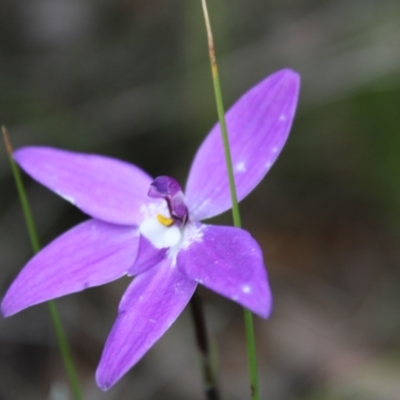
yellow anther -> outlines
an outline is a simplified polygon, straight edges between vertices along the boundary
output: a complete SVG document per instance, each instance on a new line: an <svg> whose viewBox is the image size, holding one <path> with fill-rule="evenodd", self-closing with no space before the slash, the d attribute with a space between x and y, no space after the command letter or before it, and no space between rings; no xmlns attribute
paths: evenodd
<svg viewBox="0 0 400 400"><path fill-rule="evenodd" d="M167 227L171 226L174 222L175 221L171 218L165 217L163 215L159 214L157 214L157 220L163 225Z"/></svg>

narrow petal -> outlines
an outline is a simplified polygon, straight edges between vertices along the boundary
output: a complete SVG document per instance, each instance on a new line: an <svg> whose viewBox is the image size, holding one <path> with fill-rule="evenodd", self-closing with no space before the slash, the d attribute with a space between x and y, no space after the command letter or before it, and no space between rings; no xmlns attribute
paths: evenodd
<svg viewBox="0 0 400 400"><path fill-rule="evenodd" d="M44 147L24 147L14 152L14 159L25 171L36 180L79 208L92 217L112 223L131 225L139 224L143 219L140 210L143 204L148 203L150 199L147 195L152 180L147 174L137 167L119 160L97 155L91 155Z"/></svg>
<svg viewBox="0 0 400 400"><path fill-rule="evenodd" d="M271 311L272 299L261 250L257 243L248 232L239 228L207 225L202 225L202 236L180 250L177 257L177 266L187 277L228 298L237 302L263 318L267 318Z"/></svg>
<svg viewBox="0 0 400 400"><path fill-rule="evenodd" d="M135 261L138 245L138 234L136 228L114 225L96 220L89 220L73 228L56 239L30 260L11 285L2 302L1 309L3 316L8 316L33 305L71 293L81 291L88 287L97 286L115 280L125 274Z"/></svg>
<svg viewBox="0 0 400 400"><path fill-rule="evenodd" d="M136 277L127 290L122 299L119 308L119 314L106 343L96 374L97 385L103 390L107 390L117 382L150 348L165 332L181 313L193 294L197 284L184 276L177 268L171 267L170 260L166 259L155 267Z"/></svg>
<svg viewBox="0 0 400 400"><path fill-rule="evenodd" d="M300 80L299 76L296 72L289 70L282 70L270 76L254 87L236 102L226 114L226 119L238 199L242 199L254 189L272 166L286 142L292 123L298 99ZM192 164L187 183L186 192L187 203L192 220L197 221L215 216L231 208L231 201L226 164L219 124L217 124L208 135L199 149Z"/></svg>
<svg viewBox="0 0 400 400"><path fill-rule="evenodd" d="M142 235L140 235L138 251L138 254L134 264L128 271L128 275L133 276L137 275L143 272L161 262L167 252L168 248L161 248L161 249L154 247L150 241Z"/></svg>

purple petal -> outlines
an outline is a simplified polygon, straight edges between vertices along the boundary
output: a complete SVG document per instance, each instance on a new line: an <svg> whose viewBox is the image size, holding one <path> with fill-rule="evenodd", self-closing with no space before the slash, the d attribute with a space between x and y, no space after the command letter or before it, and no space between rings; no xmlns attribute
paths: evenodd
<svg viewBox="0 0 400 400"><path fill-rule="evenodd" d="M124 275L134 262L137 254L138 242L138 234L136 228L114 225L96 220L89 220L73 228L56 239L30 260L14 281L2 301L1 308L3 316L8 316L33 305L71 293L81 291L88 287L97 286L114 280Z"/></svg>
<svg viewBox="0 0 400 400"><path fill-rule="evenodd" d="M103 390L107 390L119 380L150 348L165 332L177 318L187 304L194 292L197 284L189 280L175 267L171 267L170 260L166 259L160 264L135 278L123 296L119 308L119 314L106 343L96 374L97 385Z"/></svg>
<svg viewBox="0 0 400 400"><path fill-rule="evenodd" d="M177 259L178 268L189 278L226 297L237 302L263 318L267 318L271 311L272 299L261 250L257 243L248 232L239 228L207 225L202 225L202 237L179 251Z"/></svg>
<svg viewBox="0 0 400 400"><path fill-rule="evenodd" d="M143 218L140 212L141 206L150 202L147 194L152 180L147 174L137 167L119 160L97 155L91 155L44 147L24 147L14 152L14 159L30 176L82 210L91 216L108 222L127 225L135 225L140 223Z"/></svg>
<svg viewBox="0 0 400 400"><path fill-rule="evenodd" d="M137 275L143 272L161 262L167 252L168 248L164 248L158 249L153 246L149 240L142 235L140 235L138 253L137 257L134 264L128 271L128 275L133 276Z"/></svg>
<svg viewBox="0 0 400 400"><path fill-rule="evenodd" d="M282 70L270 76L254 87L236 102L226 114L227 125L238 200L242 199L254 189L271 167L282 149L288 136L292 123L297 103L300 81L299 75L292 70ZM208 135L197 152L190 171L186 191L186 200L192 220L197 221L217 215L231 208L231 200L226 165L219 124L217 124Z"/></svg>

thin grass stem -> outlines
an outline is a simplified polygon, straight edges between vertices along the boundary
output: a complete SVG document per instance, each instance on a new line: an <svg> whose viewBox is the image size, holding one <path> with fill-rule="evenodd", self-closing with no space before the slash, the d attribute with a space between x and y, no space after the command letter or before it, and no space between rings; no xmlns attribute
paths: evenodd
<svg viewBox="0 0 400 400"><path fill-rule="evenodd" d="M51 317L64 364L70 383L73 394L76 400L83 400L83 397L79 382L77 373L72 358L71 353L56 305L54 301L49 301L48 305ZM40 251L40 245L30 207L19 169L12 156L13 151L6 127L2 125L2 131L6 149L21 203L33 252L36 253Z"/></svg>
<svg viewBox="0 0 400 400"><path fill-rule="evenodd" d="M200 354L203 378L204 390L207 400L218 400L220 399L215 371L213 367L208 335L205 322L202 300L200 296L196 291L190 301L191 312L195 331L197 345Z"/></svg>
<svg viewBox="0 0 400 400"><path fill-rule="evenodd" d="M201 0L203 9L208 41L208 48L215 96L219 121L222 135L231 195L232 205L232 213L234 226L241 227L241 220L236 191L228 136L226 123L219 76L215 48L206 0ZM250 377L250 391L252 400L259 400L259 393L258 376L255 345L253 319L252 314L249 310L244 309L244 313L246 337Z"/></svg>

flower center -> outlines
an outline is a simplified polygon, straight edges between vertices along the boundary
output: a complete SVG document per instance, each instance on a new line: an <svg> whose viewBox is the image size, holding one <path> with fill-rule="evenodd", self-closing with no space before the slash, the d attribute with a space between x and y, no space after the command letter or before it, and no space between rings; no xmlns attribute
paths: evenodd
<svg viewBox="0 0 400 400"><path fill-rule="evenodd" d="M148 195L153 198L163 198L167 203L171 218L165 217L159 214L157 217L160 223L166 226L170 226L174 224L180 227L184 226L188 219L188 210L185 203L184 195L178 182L172 178L165 176L158 177L151 183Z"/></svg>
<svg viewBox="0 0 400 400"><path fill-rule="evenodd" d="M172 247L176 245L181 241L183 230L188 221L188 211L184 200L184 196L180 186L174 179L166 176L159 176L151 183L148 195L153 198L161 198L165 200L167 204L170 216L165 216L158 213L144 220L139 227L140 233L150 241L154 247L159 249Z"/></svg>

